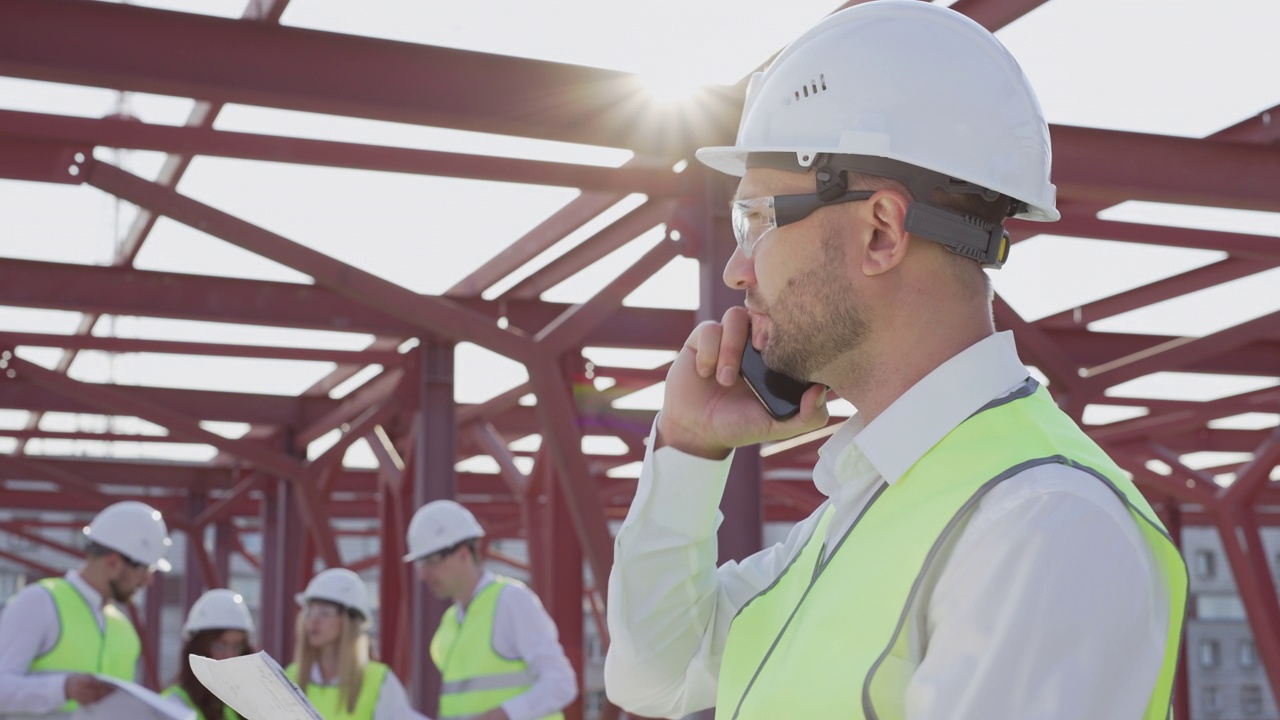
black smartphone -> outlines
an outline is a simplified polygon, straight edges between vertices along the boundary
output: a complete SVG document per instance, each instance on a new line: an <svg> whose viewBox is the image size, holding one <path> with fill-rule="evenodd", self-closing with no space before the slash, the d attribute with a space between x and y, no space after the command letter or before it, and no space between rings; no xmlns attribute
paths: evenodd
<svg viewBox="0 0 1280 720"><path fill-rule="evenodd" d="M743 351L740 370L740 374L771 416L779 420L784 420L793 416L799 411L802 395L813 384L796 379L767 367L759 351L754 349L749 337Z"/></svg>

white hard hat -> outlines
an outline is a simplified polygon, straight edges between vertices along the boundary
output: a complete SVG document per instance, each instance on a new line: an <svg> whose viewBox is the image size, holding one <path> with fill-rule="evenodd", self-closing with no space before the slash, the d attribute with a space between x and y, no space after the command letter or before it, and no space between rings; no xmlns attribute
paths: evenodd
<svg viewBox="0 0 1280 720"><path fill-rule="evenodd" d="M230 589L213 589L200 596L190 609L183 627L184 636L188 637L203 630L240 630L250 634L254 632L254 624L249 610L242 596Z"/></svg>
<svg viewBox="0 0 1280 720"><path fill-rule="evenodd" d="M473 514L459 503L448 499L429 502L417 510L410 523L407 534L408 554L404 556L404 562L410 562L455 545L465 540L483 537L485 532Z"/></svg>
<svg viewBox="0 0 1280 720"><path fill-rule="evenodd" d="M111 505L100 512L83 531L91 542L117 552L134 562L165 572L171 569L170 564L164 557L171 543L166 526L159 511L144 503L136 501L125 501Z"/></svg>
<svg viewBox="0 0 1280 720"><path fill-rule="evenodd" d="M1013 197L1018 218L1051 221L1060 218L1055 206L1056 189L1050 182L1051 151L1047 125L1037 99L1017 61L991 33L959 12L916 0L878 0L831 14L787 47L764 72L752 77L735 146L701 148L696 157L708 166L734 176L745 174L748 153L793 153L797 169L808 169L821 156L846 155L891 159Z"/></svg>
<svg viewBox="0 0 1280 720"><path fill-rule="evenodd" d="M366 620L372 618L367 587L362 579L354 572L345 568L330 568L319 573L311 579L304 591L296 596L297 602L301 607L312 601L323 601L333 603L360 613Z"/></svg>

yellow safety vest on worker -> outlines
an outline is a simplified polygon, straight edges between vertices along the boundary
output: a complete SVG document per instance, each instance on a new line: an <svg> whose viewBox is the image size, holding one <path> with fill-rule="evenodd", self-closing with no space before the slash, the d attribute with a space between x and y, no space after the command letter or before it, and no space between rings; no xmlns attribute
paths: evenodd
<svg viewBox="0 0 1280 720"><path fill-rule="evenodd" d="M536 678L524 661L504 658L493 649L493 632L498 600L503 587L516 581L500 576L472 599L463 620L459 623L456 605L451 605L444 614L430 646L431 655L442 676L439 720L464 720L501 706L505 701L529 690ZM542 720L563 720L563 714L559 712L545 716Z"/></svg>
<svg viewBox="0 0 1280 720"><path fill-rule="evenodd" d="M195 705L185 690L179 686L173 685L162 691L161 695L165 697L173 697L179 700L187 707L195 711L197 720L207 720L202 712ZM224 706L222 716L222 720L241 720L241 716L228 706Z"/></svg>
<svg viewBox="0 0 1280 720"><path fill-rule="evenodd" d="M361 684L361 689L353 711L348 711L346 705L341 703L340 688L335 685L319 685L315 683L308 683L305 696L325 720L372 720L385 678L390 669L387 665L376 661L371 661L366 665ZM291 663L285 670L286 675L293 683L298 683L298 671L296 663Z"/></svg>
<svg viewBox="0 0 1280 720"><path fill-rule="evenodd" d="M36 658L30 668L30 673L53 672L98 674L133 682L141 650L141 642L133 625L115 606L108 603L103 607L104 627L100 629L93 610L79 591L65 578L46 578L38 583L53 599L59 624L58 640L48 652ZM58 711L68 713L73 712L79 704L69 699Z"/></svg>
<svg viewBox="0 0 1280 720"><path fill-rule="evenodd" d="M883 490L825 563L823 541L831 510L821 520L810 539L775 584L744 606L730 626L719 679L716 717L747 720L788 717L902 720L907 685L918 662L908 647L907 621L923 579L942 549L955 539L954 532L988 489L1030 467L1058 462L1083 470L1111 488L1128 509L1155 558L1167 588L1170 603L1165 658L1142 720L1162 720L1168 716L1185 612L1187 581L1185 562L1148 503L1124 473L1054 403L1043 387L1032 393L989 408L967 419L915 464L900 480ZM834 627L842 640L833 641Z"/></svg>

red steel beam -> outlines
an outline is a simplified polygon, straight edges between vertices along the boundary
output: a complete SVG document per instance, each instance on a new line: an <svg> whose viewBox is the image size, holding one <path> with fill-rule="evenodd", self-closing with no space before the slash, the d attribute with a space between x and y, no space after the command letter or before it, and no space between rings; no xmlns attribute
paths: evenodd
<svg viewBox="0 0 1280 720"><path fill-rule="evenodd" d="M0 305L5 305L222 322L410 336L418 333L411 324L359 306L329 290L314 286L42 262L0 259ZM584 341L584 345L618 347L679 348L695 323L693 311L625 307ZM1169 336L1090 332L1079 328L1044 327L1045 334L1079 366L1095 365L1169 341ZM315 418L308 407L333 405L328 398L287 398L259 394L231 402L231 394L210 393L202 404L220 408L219 416L201 414L202 419L221 419L267 424L294 424L298 417ZM505 304L474 299L459 299L457 303L489 318L508 317L513 325L534 334L570 306L536 301L512 301ZM1261 340L1227 355L1185 368L1197 372L1264 375L1274 374L1280 339ZM137 389L141 392L164 393L161 389ZM198 391L166 391L180 395Z"/></svg>
<svg viewBox="0 0 1280 720"><path fill-rule="evenodd" d="M998 31L1044 4L1047 0L957 0L950 8L961 12L992 32Z"/></svg>
<svg viewBox="0 0 1280 720"><path fill-rule="evenodd" d="M88 183L109 193L313 277L316 282L358 302L399 318L422 330L450 338L467 340L509 357L518 358L526 352L528 342L523 333L515 329L505 330L487 322L486 318L443 298L420 295L384 279L341 262L312 249L105 163L95 163L89 168Z"/></svg>
<svg viewBox="0 0 1280 720"><path fill-rule="evenodd" d="M132 266L141 247L154 227L157 217L146 209L139 208L124 236L117 245L113 266ZM247 5L242 14L243 20L260 21L276 25L290 0L256 0ZM192 157L183 155L167 155L155 182L166 187L176 187L189 166ZM188 115L186 126L211 129L223 103L212 103L197 99ZM75 334L82 336L90 335L100 316L95 313L90 313L81 318ZM75 349L70 349L63 354L54 370L65 375L79 352ZM40 414L36 413L28 420L28 429L35 429L39 424ZM25 450L25 441L19 447L19 451Z"/></svg>
<svg viewBox="0 0 1280 720"><path fill-rule="evenodd" d="M30 568L42 574L41 578L48 577L55 577L63 575L65 571L54 568L18 554L8 552L4 550L0 550L0 559L4 559Z"/></svg>
<svg viewBox="0 0 1280 720"><path fill-rule="evenodd" d="M1237 232L1217 231L1097 219L1091 206L1090 212L1080 213L1068 209L1060 220L1054 223L1044 223L1014 220L1010 222L1011 234L1015 233L1024 239L1041 234L1051 234L1140 244L1223 251L1236 256L1272 263L1280 262L1280 251L1274 237Z"/></svg>
<svg viewBox="0 0 1280 720"><path fill-rule="evenodd" d="M581 194L460 281L454 284L445 294L452 297L478 296L483 292L624 198L624 195L589 191Z"/></svg>
<svg viewBox="0 0 1280 720"><path fill-rule="evenodd" d="M0 531L16 536L72 556L76 558L84 558L84 550L54 541L31 529L26 523L6 521L0 523Z"/></svg>
<svg viewBox="0 0 1280 720"><path fill-rule="evenodd" d="M1276 106L1214 134L1212 138L1228 141L1265 145L1280 142L1280 106Z"/></svg>
<svg viewBox="0 0 1280 720"><path fill-rule="evenodd" d="M642 168L616 168L556 162L517 159L407 148L219 131L204 127L157 125L115 118L95 119L0 110L0 138L7 137L16 142L60 148L95 146L163 152L178 155L200 155L250 160L515 183L570 187L619 192L637 192L653 195L673 195L680 191L680 176L671 171ZM54 168L67 175L67 165Z"/></svg>
<svg viewBox="0 0 1280 720"><path fill-rule="evenodd" d="M1280 633L1275 632L1280 626L1280 608L1272 578L1268 554L1262 540L1257 521L1250 510L1233 506L1216 508L1215 523L1251 627L1258 655L1261 660L1271 687L1280 687Z"/></svg>
<svg viewBox="0 0 1280 720"><path fill-rule="evenodd" d="M25 380L62 394L79 398L103 410L113 413L137 416L166 428L174 435L211 445L291 480L300 480L307 477L306 467L294 460L250 441L230 439L203 429L197 421L162 406L150 404L109 387L79 382L15 357L9 360L10 367ZM327 564L334 567L341 562L323 503L311 494L311 483L299 482L299 508L308 525Z"/></svg>
<svg viewBox="0 0 1280 720"><path fill-rule="evenodd" d="M1177 338L1149 349L1118 358L1106 363L1085 369L1083 376L1090 387L1099 388L1108 387L1158 371L1179 370L1192 363L1211 357L1228 353L1255 340L1280 335L1280 310L1198 338L1193 337Z"/></svg>
<svg viewBox="0 0 1280 720"><path fill-rule="evenodd" d="M537 355L528 362L531 381L539 391L536 409L541 423L543 446L548 452L555 468L556 481L562 484L564 501L567 507L585 557L595 578L608 577L612 562L612 540L605 519L604 506L581 451L581 431L572 402L571 389L562 373L557 360Z"/></svg>
<svg viewBox="0 0 1280 720"><path fill-rule="evenodd" d="M1061 197L1113 202L1140 200L1280 212L1280 148L1066 126L1050 126L1054 152L1053 178Z"/></svg>
<svg viewBox="0 0 1280 720"><path fill-rule="evenodd" d="M150 353L252 358L381 365L395 367L403 362L403 355L395 352L363 350L355 351L309 348L274 347L268 346L158 340L82 335L65 335L45 333L0 331L0 346L19 346L61 348L79 350L97 350L116 353Z"/></svg>
<svg viewBox="0 0 1280 720"><path fill-rule="evenodd" d="M68 184L81 184L84 161L91 156L92 148L87 145L69 145L64 143L0 136L0 178L14 180Z"/></svg>
<svg viewBox="0 0 1280 720"><path fill-rule="evenodd" d="M400 370L384 372L344 398L333 408L295 433L295 440L301 445L306 445L328 432L350 422L368 409L393 397L400 386L405 374Z"/></svg>
<svg viewBox="0 0 1280 720"><path fill-rule="evenodd" d="M1002 297L996 295L993 299L993 314L997 327L1013 330L1019 347L1029 358L1053 383L1074 395L1080 387L1081 383L1077 370L1062 346L1037 326L1024 320Z"/></svg>
<svg viewBox="0 0 1280 720"><path fill-rule="evenodd" d="M1083 328L1093 322L1158 303L1169 299L1251 275L1280 266L1280 262L1261 262L1233 257L1229 258L1104 298L1038 320L1034 323L1040 328Z"/></svg>
<svg viewBox="0 0 1280 720"><path fill-rule="evenodd" d="M0 20L0 72L10 76L237 103L643 150L656 155L678 157L689 149L721 139L736 126L736 104L731 100L705 110L708 123L637 122L658 110L633 76L615 71L338 34L107 3L66 0L6 0Z"/></svg>
<svg viewBox="0 0 1280 720"><path fill-rule="evenodd" d="M649 200L612 223L608 226L518 283L502 295L502 299L535 299L548 290L613 252L664 221L669 217L674 206L674 201Z"/></svg>
<svg viewBox="0 0 1280 720"><path fill-rule="evenodd" d="M627 296L680 255L682 245L678 242L665 238L584 303L573 306L537 334L534 341L550 355L557 356L581 345L594 329L611 318Z"/></svg>

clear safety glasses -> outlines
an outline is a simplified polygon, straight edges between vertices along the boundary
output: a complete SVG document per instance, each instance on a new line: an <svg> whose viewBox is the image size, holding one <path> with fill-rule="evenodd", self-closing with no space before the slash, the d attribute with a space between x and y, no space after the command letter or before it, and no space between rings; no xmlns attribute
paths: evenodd
<svg viewBox="0 0 1280 720"><path fill-rule="evenodd" d="M750 258L757 243L772 230L804 219L818 209L828 206L869 199L876 191L867 190L863 191L847 191L829 200L824 200L823 196L831 193L819 193L767 196L732 201L732 221L736 240L744 256Z"/></svg>

